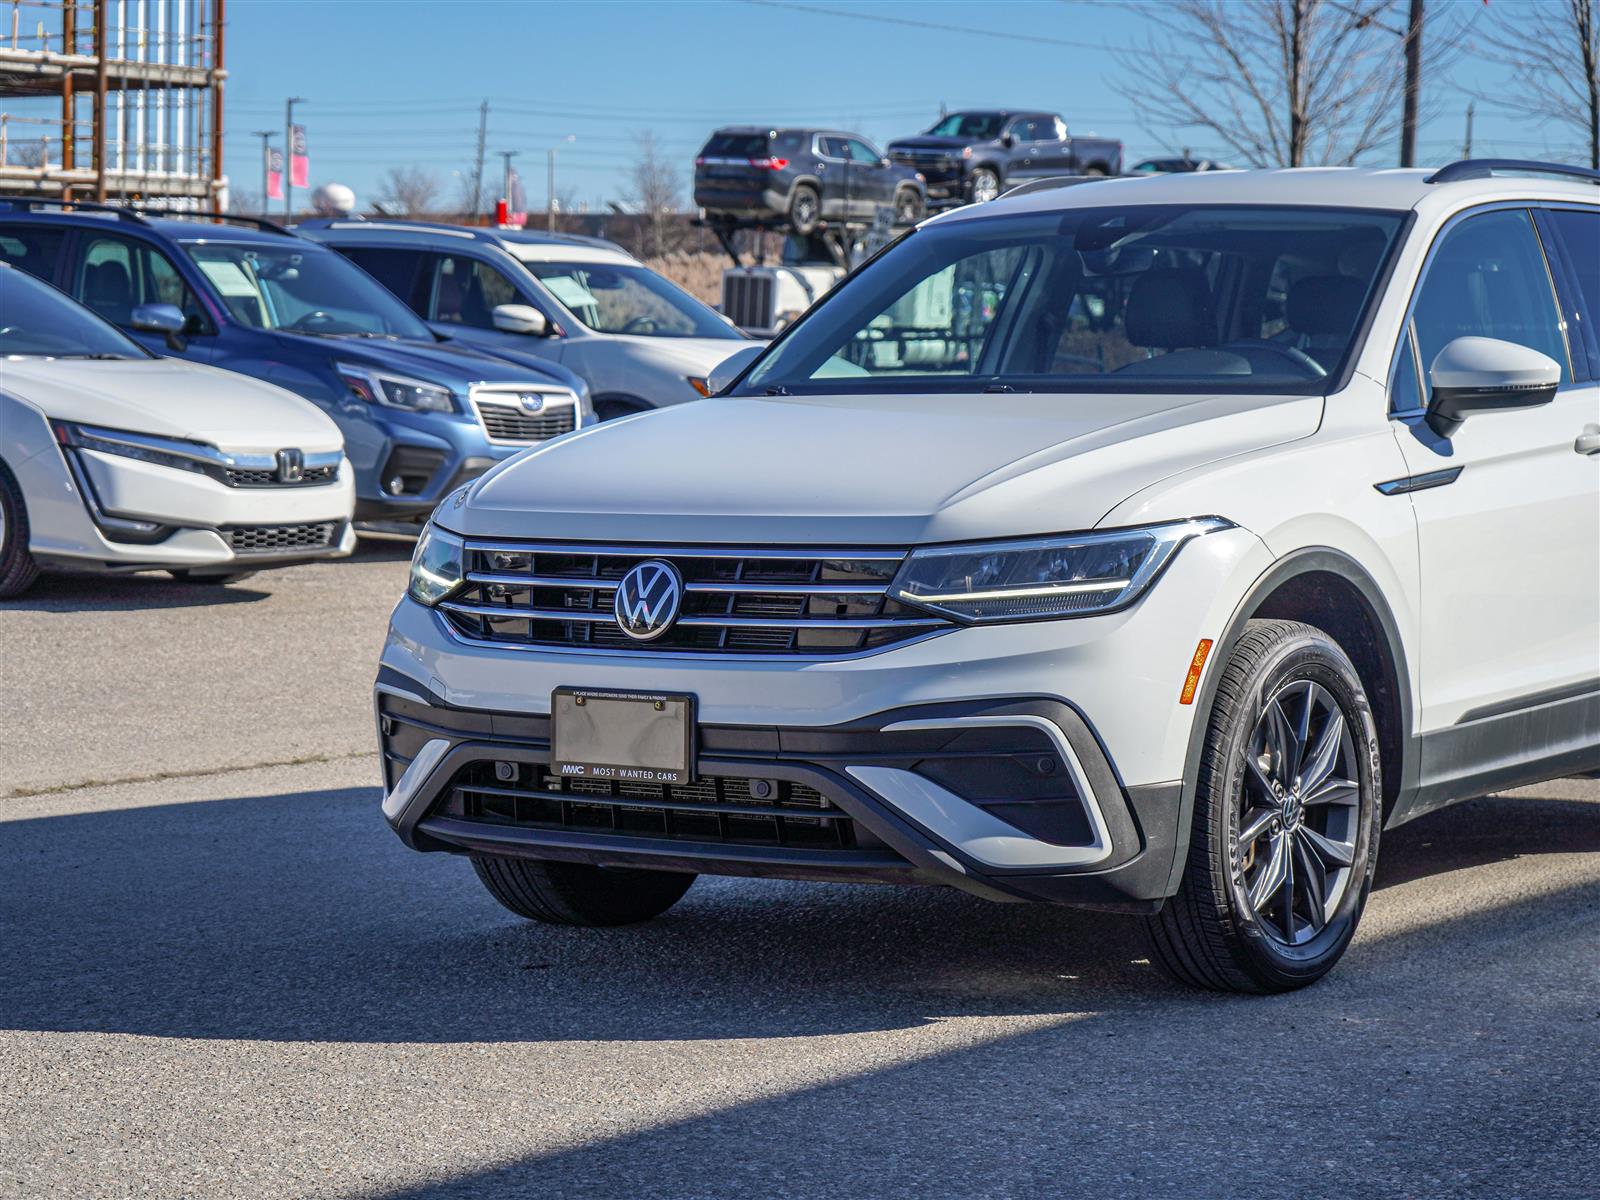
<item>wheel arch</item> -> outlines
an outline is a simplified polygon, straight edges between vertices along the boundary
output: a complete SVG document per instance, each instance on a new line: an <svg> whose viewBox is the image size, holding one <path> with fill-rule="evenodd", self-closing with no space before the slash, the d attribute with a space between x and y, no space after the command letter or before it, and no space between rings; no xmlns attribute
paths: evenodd
<svg viewBox="0 0 1600 1200"><path fill-rule="evenodd" d="M1376 581L1354 558L1332 547L1305 547L1280 558L1254 582L1234 611L1211 656L1212 667L1203 680L1185 758L1176 845L1166 894L1175 894L1187 858L1201 758L1221 669L1251 618L1297 619L1325 631L1350 657L1368 697L1378 730L1385 815L1392 813L1417 786L1420 763L1413 731L1413 705L1405 650L1393 612Z"/></svg>

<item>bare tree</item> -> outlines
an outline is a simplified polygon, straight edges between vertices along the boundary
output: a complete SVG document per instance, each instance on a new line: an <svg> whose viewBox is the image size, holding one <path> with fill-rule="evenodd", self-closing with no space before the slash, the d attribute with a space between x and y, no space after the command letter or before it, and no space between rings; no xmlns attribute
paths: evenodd
<svg viewBox="0 0 1600 1200"><path fill-rule="evenodd" d="M628 198L644 219L643 253L648 258L665 252L668 217L682 208L682 187L680 173L662 153L653 131L641 131L636 134L636 152Z"/></svg>
<svg viewBox="0 0 1600 1200"><path fill-rule="evenodd" d="M1199 128L1211 132L1236 156L1253 166L1349 165L1393 135L1400 124L1406 38L1396 39L1372 18L1390 2L1355 4L1329 0L1172 0L1168 4L1135 6L1156 28L1143 53L1125 56L1126 95L1140 110L1150 131Z"/></svg>
<svg viewBox="0 0 1600 1200"><path fill-rule="evenodd" d="M439 211L443 186L438 173L420 167L410 166L388 169L377 195L379 205L386 214L394 216L412 216L429 214Z"/></svg>
<svg viewBox="0 0 1600 1200"><path fill-rule="evenodd" d="M1521 5L1506 13L1480 41L1479 52L1484 57L1509 69L1509 78L1501 88L1481 98L1540 123L1554 122L1578 132L1587 140L1589 166L1600 170L1600 7L1592 0L1543 0L1539 4Z"/></svg>

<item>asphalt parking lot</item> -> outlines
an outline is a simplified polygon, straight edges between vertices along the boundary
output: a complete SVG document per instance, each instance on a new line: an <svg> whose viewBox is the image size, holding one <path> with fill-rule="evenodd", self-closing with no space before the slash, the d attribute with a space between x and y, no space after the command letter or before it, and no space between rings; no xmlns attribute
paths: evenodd
<svg viewBox="0 0 1600 1200"><path fill-rule="evenodd" d="M1327 981L1272 1000L1201 996L1179 990L1149 965L1133 920L1065 910L991 905L953 892L705 879L656 923L613 932L553 929L520 922L494 904L459 859L407 852L380 822L368 690L386 613L404 584L406 545L374 542L353 562L292 568L217 593L141 578L47 581L0 616L0 1196L1249 1196L1593 1196L1600 1156L1600 782L1566 780L1460 806L1386 835L1378 886L1353 949Z"/></svg>

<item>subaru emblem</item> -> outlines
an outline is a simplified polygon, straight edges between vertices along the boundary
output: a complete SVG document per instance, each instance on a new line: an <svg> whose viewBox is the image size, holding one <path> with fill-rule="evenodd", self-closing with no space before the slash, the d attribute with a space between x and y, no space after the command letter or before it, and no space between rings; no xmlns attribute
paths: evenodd
<svg viewBox="0 0 1600 1200"><path fill-rule="evenodd" d="M520 394L518 398L523 409L530 413L537 413L543 408L545 400L542 394L529 392Z"/></svg>
<svg viewBox="0 0 1600 1200"><path fill-rule="evenodd" d="M633 566L617 585L614 602L615 621L627 636L639 641L653 640L665 634L679 615L683 590L682 577L671 563L658 560L646 560Z"/></svg>
<svg viewBox="0 0 1600 1200"><path fill-rule="evenodd" d="M278 482L285 484L301 483L304 478L304 453L299 449L290 448L278 451L276 457L276 477Z"/></svg>

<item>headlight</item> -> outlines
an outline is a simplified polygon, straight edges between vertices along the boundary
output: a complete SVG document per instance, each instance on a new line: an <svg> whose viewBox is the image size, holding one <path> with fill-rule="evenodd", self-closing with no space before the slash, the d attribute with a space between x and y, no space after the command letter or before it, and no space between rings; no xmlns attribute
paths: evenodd
<svg viewBox="0 0 1600 1200"><path fill-rule="evenodd" d="M208 463L214 464L221 461L220 453L208 445L139 434L127 434L117 431L59 421L54 423L56 438L61 444L202 474L209 474Z"/></svg>
<svg viewBox="0 0 1600 1200"><path fill-rule="evenodd" d="M1032 620L1092 615L1116 610L1132 602L1149 585L1186 540L1232 525L1215 516L1151 526L1051 538L933 547L912 551L889 590L893 599L971 623Z"/></svg>
<svg viewBox="0 0 1600 1200"><path fill-rule="evenodd" d="M426 411L449 412L456 410L453 395L449 389L417 380L375 371L363 366L336 363L336 370L355 395L368 402L411 411Z"/></svg>
<svg viewBox="0 0 1600 1200"><path fill-rule="evenodd" d="M431 607L450 596L464 582L463 541L454 535L430 523L419 538L411 564L408 594L420 603Z"/></svg>
<svg viewBox="0 0 1600 1200"><path fill-rule="evenodd" d="M964 160L971 159L973 152L971 146L966 146L962 148L961 156Z"/></svg>

